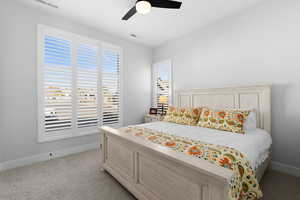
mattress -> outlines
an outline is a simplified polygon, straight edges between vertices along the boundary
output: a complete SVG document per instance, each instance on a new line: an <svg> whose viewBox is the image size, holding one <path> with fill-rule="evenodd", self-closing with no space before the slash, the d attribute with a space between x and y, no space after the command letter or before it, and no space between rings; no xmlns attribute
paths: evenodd
<svg viewBox="0 0 300 200"><path fill-rule="evenodd" d="M148 123L137 125L157 131L177 136L187 137L196 140L207 143L226 146L233 148L239 151L245 155L249 161L253 169L256 170L261 163L268 157L272 141L270 134L264 130L259 128L247 131L243 134L238 134L225 131L221 131L213 129L205 128L197 126L190 126L167 122L159 121L157 122Z"/></svg>

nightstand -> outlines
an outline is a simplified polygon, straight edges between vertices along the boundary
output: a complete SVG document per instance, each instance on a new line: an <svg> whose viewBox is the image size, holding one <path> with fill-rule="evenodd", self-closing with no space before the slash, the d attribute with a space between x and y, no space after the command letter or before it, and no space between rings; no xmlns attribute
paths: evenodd
<svg viewBox="0 0 300 200"><path fill-rule="evenodd" d="M144 119L145 123L148 123L157 121L161 121L163 118L163 116L159 115L153 115L147 114Z"/></svg>

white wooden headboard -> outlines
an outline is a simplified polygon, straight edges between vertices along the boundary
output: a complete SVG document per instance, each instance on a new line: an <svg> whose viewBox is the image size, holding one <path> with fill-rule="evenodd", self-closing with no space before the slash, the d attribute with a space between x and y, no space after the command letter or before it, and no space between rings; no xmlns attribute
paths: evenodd
<svg viewBox="0 0 300 200"><path fill-rule="evenodd" d="M271 85L260 85L256 86L249 86L227 87L223 88L203 89L195 89L181 90L175 91L175 106L180 107L197 107L206 106L210 108L221 109L255 109L257 116L257 126L268 131L271 135Z"/></svg>

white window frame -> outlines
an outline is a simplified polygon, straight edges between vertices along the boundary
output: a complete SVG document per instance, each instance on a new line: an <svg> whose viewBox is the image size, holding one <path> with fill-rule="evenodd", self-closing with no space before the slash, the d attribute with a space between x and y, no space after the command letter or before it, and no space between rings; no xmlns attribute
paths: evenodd
<svg viewBox="0 0 300 200"><path fill-rule="evenodd" d="M156 100L157 96L157 92L156 79L158 71L157 70L158 66L166 64L166 65L170 65L170 72L171 74L169 82L169 96L168 103L169 105L173 105L174 99L174 87L173 83L174 79L174 75L173 64L171 59L167 59L157 62L153 63L152 68L152 105L153 107L157 107L157 102Z"/></svg>
<svg viewBox="0 0 300 200"><path fill-rule="evenodd" d="M38 111L37 115L38 129L38 142L46 142L76 137L99 133L98 127L78 128L76 126L77 119L76 118L76 109L77 105L76 96L77 91L76 84L76 79L73 79L72 94L73 94L72 103L72 108L73 112L72 117L72 129L66 130L51 132L51 134L46 134L44 127L44 80L43 76L44 54L44 36L48 34L49 35L60 38L70 40L72 41L72 54L77 44L82 43L91 45L99 47L98 54L99 73L98 88L99 126L103 125L101 120L102 112L102 101L101 90L102 86L101 81L101 69L102 63L101 61L103 49L106 48L114 49L120 53L120 92L119 101L120 105L119 116L119 123L114 125L114 127L119 127L123 126L123 60L123 50L121 47L101 41L92 39L76 34L65 31L60 30L49 26L38 24L37 27L37 93ZM76 55L72 57L72 61L73 77L76 76L76 67L74 67L76 62Z"/></svg>

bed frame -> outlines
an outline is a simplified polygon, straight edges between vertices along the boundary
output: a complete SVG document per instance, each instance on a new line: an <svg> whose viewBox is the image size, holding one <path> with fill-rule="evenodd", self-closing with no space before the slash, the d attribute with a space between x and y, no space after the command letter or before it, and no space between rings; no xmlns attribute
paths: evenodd
<svg viewBox="0 0 300 200"><path fill-rule="evenodd" d="M228 200L228 195L229 185L228 181L233 174L229 169L223 168L212 164L206 161L179 153L162 146L128 134L117 129L104 126L101 129L102 167L113 176L133 194L141 200ZM231 87L212 89L193 89L176 91L175 96L175 106L182 107L192 107L207 106L213 108L221 108L230 109L234 108L247 109L255 109L257 114L257 126L271 133L271 86L267 85L260 85L258 86ZM257 175L259 180L269 164L270 158L268 158L257 171Z"/></svg>

